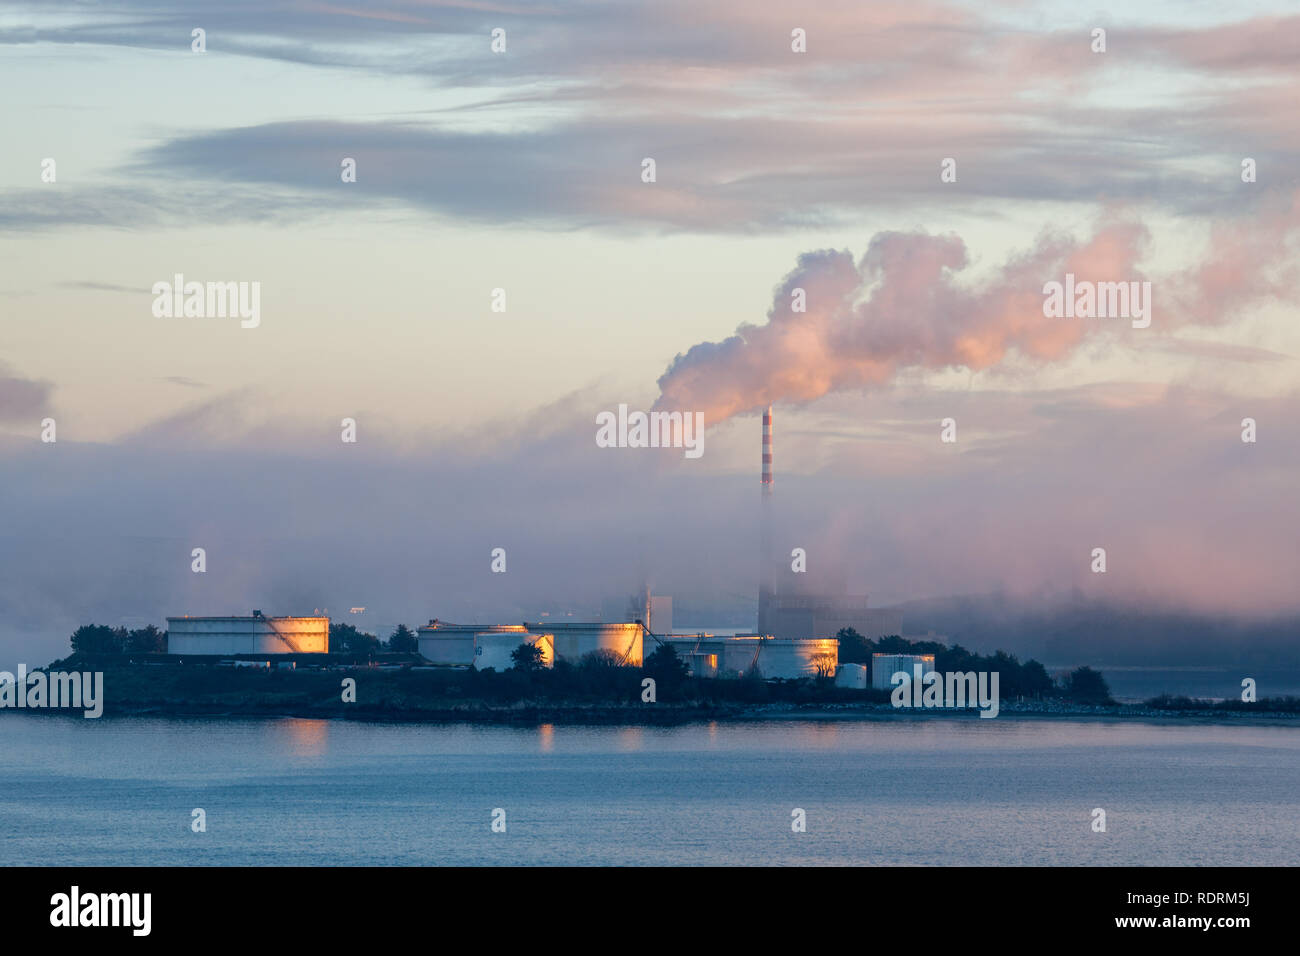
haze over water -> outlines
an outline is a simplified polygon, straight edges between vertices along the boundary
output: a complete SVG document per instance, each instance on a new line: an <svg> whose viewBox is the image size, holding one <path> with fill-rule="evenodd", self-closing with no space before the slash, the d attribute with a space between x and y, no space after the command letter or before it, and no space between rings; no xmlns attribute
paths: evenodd
<svg viewBox="0 0 1300 956"><path fill-rule="evenodd" d="M1296 865L1300 857L1300 736L1294 727L1021 719L971 720L785 721L697 724L677 728L362 724L342 721L125 719L90 720L6 713L0 719L6 773L0 779L0 864L154 865L749 864L1157 864ZM1094 807L1107 810L1108 833L1091 832ZM807 812L807 833L791 833L792 808ZM491 833L491 812L506 809L508 832ZM207 812L207 833L191 833L191 810Z"/></svg>

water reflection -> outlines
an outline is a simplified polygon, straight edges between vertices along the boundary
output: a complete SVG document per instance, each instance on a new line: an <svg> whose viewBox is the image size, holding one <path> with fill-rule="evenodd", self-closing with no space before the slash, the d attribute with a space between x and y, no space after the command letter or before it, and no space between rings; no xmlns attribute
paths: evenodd
<svg viewBox="0 0 1300 956"><path fill-rule="evenodd" d="M320 719L287 718L271 722L268 726L269 732L275 739L277 745L292 755L314 757L323 755L328 751L329 729L330 721Z"/></svg>

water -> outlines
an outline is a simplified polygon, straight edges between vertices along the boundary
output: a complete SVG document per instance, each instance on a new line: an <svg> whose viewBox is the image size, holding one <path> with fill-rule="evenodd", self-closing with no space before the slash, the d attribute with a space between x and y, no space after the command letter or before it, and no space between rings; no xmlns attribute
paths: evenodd
<svg viewBox="0 0 1300 956"><path fill-rule="evenodd" d="M1134 666L1126 667L1101 666L1100 670L1116 700L1140 702L1163 694L1211 699L1240 699L1243 678L1250 677L1256 681L1256 693L1258 697L1300 696L1300 671L1284 668L1190 666L1167 668ZM1048 668L1050 673L1074 668Z"/></svg>
<svg viewBox="0 0 1300 956"><path fill-rule="evenodd" d="M220 865L231 864L1085 864L1300 864L1300 727L1014 719L753 722L662 728L390 725L291 719L262 720L84 719L5 713L0 716L0 864ZM1108 833L1091 832L1092 808L1106 809ZM506 809L507 833L490 832L492 809ZM191 810L206 810L207 833L191 833ZM791 832L791 810L806 810L807 833Z"/></svg>

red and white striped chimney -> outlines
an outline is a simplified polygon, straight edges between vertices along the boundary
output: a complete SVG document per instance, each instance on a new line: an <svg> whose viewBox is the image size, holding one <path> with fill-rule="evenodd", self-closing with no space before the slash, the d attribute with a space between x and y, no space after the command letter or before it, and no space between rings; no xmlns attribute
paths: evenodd
<svg viewBox="0 0 1300 956"><path fill-rule="evenodd" d="M762 505L760 519L759 589L758 628L759 633L766 633L769 629L769 604L775 589L776 578L772 554L773 521L772 510L773 481L772 466L773 458L772 435L772 408L770 404L764 411L762 421L761 496Z"/></svg>

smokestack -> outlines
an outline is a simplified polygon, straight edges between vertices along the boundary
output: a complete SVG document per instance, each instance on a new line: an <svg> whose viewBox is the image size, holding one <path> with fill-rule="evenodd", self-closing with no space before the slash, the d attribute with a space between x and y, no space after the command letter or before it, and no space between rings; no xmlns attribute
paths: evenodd
<svg viewBox="0 0 1300 956"><path fill-rule="evenodd" d="M760 517L761 535L760 555L759 600L757 629L760 634L768 631L767 609L768 600L774 591L775 581L772 553L772 505L773 485L772 406L768 404L762 419L761 494L762 513Z"/></svg>
<svg viewBox="0 0 1300 956"><path fill-rule="evenodd" d="M762 438L762 464L761 473L762 493L764 501L770 500L773 488L772 465L772 407L769 403L763 415Z"/></svg>

